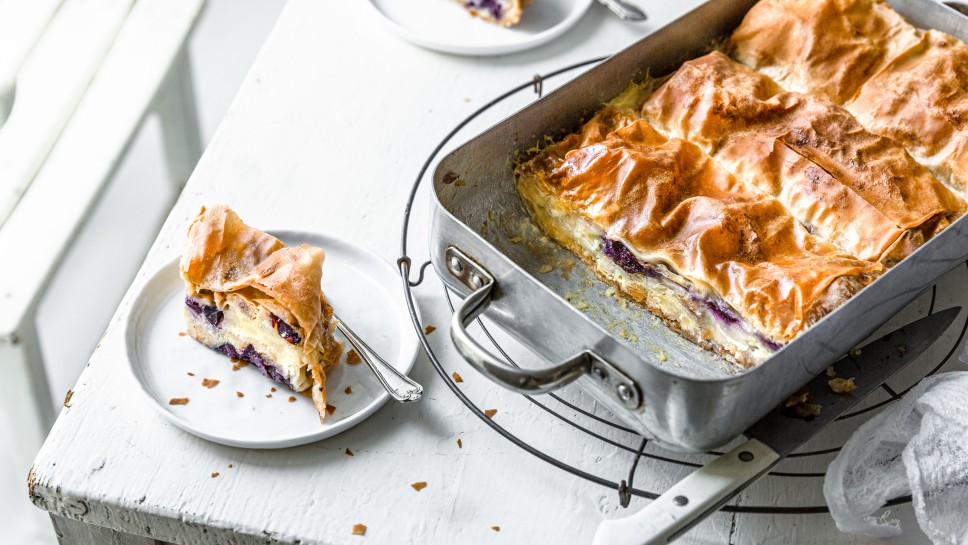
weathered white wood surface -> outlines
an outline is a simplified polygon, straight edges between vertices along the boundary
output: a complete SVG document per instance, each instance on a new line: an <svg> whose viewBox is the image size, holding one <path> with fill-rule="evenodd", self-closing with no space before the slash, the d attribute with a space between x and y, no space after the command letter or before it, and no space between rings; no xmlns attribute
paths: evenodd
<svg viewBox="0 0 968 545"><path fill-rule="evenodd" d="M597 4L567 37L534 51L497 59L471 59L431 53L401 42L378 23L367 2L290 1L234 103L163 228L143 268L75 389L70 408L64 409L32 470L30 494L35 504L57 515L174 543L473 543L494 540L516 543L589 543L600 519L621 515L615 492L570 475L535 458L498 436L465 408L421 356L412 374L427 388L423 402L413 405L388 404L358 428L311 446L277 451L248 451L209 444L168 425L144 403L126 371L120 319L149 272L180 253L186 225L202 204L226 202L250 223L267 228L311 229L353 239L391 260L398 258L400 225L412 178L439 139L483 102L538 73L614 52L699 2L649 3L651 23L637 26L621 22ZM632 455L590 438L519 397L493 386L459 362L443 327L429 337L447 365L464 376L463 390L482 407L498 409L496 420L551 455L613 480L625 479ZM828 515L774 516L719 514L698 525L681 543L864 543L869 540L839 534ZM739 498L745 505L821 505L820 478L769 477ZM636 487L662 491L686 473L686 468L644 459L636 475ZM426 323L445 327L450 315L437 280L433 277L416 290ZM410 251L418 263L425 257L427 194L418 195ZM822 471L830 456L785 461L783 471ZM837 425L814 445L838 445L861 418ZM922 542L909 507L903 507L906 534L892 543ZM497 108L470 128L467 137L520 103ZM618 430L601 430L604 436L634 448L638 443ZM350 534L357 522L369 526L364 539ZM959 269L946 282L964 283L965 273ZM950 346L955 340L950 332L934 355ZM418 493L408 485L425 480L429 486ZM631 510L645 505L645 500L633 499ZM911 313L926 309L928 296Z"/></svg>

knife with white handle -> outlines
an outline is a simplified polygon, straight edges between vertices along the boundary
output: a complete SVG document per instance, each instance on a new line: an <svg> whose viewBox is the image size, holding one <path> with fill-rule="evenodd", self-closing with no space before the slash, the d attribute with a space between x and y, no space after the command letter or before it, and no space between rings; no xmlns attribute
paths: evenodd
<svg viewBox="0 0 968 545"><path fill-rule="evenodd" d="M667 543L677 538L766 473L778 463L863 399L923 352L940 337L960 312L960 306L939 312L913 322L870 343L851 355L843 358L833 365L838 377L853 377L857 388L851 393L834 393L827 383L828 377L822 373L807 385L815 403L822 407L820 414L810 420L791 417L781 406L744 432L747 441L686 477L642 510L630 517L602 521L593 540L596 545L650 545Z"/></svg>

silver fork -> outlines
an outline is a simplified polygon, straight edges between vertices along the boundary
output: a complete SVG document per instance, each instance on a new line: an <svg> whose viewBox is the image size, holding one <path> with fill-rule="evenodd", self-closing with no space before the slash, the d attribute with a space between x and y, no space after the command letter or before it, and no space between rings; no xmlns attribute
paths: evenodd
<svg viewBox="0 0 968 545"><path fill-rule="evenodd" d="M615 14L624 20L639 21L646 20L647 16L644 11L632 4L623 0L598 0Z"/></svg>
<svg viewBox="0 0 968 545"><path fill-rule="evenodd" d="M420 399L423 390L422 386L411 379L386 362L378 353L371 348L337 316L334 314L338 330L346 337L386 390L395 400L402 402L413 402Z"/></svg>

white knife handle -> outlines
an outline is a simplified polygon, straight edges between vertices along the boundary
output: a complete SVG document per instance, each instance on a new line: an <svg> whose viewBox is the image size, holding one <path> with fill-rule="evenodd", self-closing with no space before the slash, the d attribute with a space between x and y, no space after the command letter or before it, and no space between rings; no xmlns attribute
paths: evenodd
<svg viewBox="0 0 968 545"><path fill-rule="evenodd" d="M641 511L627 518L606 520L601 523L594 538L594 545L642 545L665 544L677 538L707 515L720 507L778 463L782 457L769 447L756 439L751 439L699 469L680 481Z"/></svg>

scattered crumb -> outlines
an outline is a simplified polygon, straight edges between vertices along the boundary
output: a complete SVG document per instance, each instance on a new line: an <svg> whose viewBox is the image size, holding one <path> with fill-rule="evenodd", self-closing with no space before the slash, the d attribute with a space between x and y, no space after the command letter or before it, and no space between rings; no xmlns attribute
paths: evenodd
<svg viewBox="0 0 968 545"><path fill-rule="evenodd" d="M346 363L349 365L357 365L362 362L362 358L354 349L350 349L347 354L346 359Z"/></svg>
<svg viewBox="0 0 968 545"><path fill-rule="evenodd" d="M296 402L296 397L294 396L290 396L288 399L289 403Z"/></svg>
<svg viewBox="0 0 968 545"><path fill-rule="evenodd" d="M616 291L615 287L611 286L606 289L605 294L605 295L609 297L613 297L616 295Z"/></svg>
<svg viewBox="0 0 968 545"><path fill-rule="evenodd" d="M669 359L666 353L665 352L660 350L657 355L659 362L665 362Z"/></svg>
<svg viewBox="0 0 968 545"><path fill-rule="evenodd" d="M326 410L327 414L331 415L335 412L336 408L335 406L328 404L326 406Z"/></svg>
<svg viewBox="0 0 968 545"><path fill-rule="evenodd" d="M497 409L488 409L484 411L485 416L490 419L491 418L497 413Z"/></svg>
<svg viewBox="0 0 968 545"><path fill-rule="evenodd" d="M500 532L500 526L495 526L497 525L489 527L494 531L497 532Z"/></svg>
<svg viewBox="0 0 968 545"><path fill-rule="evenodd" d="M270 394L266 394L265 397L267 398L271 398L273 397L271 393Z"/></svg>
<svg viewBox="0 0 968 545"><path fill-rule="evenodd" d="M218 472L214 472L211 474L211 478L215 478L219 477L220 473Z"/></svg>
<svg viewBox="0 0 968 545"><path fill-rule="evenodd" d="M191 377L193 377L196 375L192 372L187 372L187 375Z"/></svg>
<svg viewBox="0 0 968 545"><path fill-rule="evenodd" d="M806 404L798 405L793 408L795 414L802 418L809 418L819 416L822 411L822 405L811 403Z"/></svg>
<svg viewBox="0 0 968 545"><path fill-rule="evenodd" d="M71 407L70 402L74 393L72 389L69 389L67 393L66 394L63 404L64 407L69 408Z"/></svg>
<svg viewBox="0 0 968 545"><path fill-rule="evenodd" d="M452 373L452 377L455 383L462 383L463 381L462 377L461 377L456 371Z"/></svg>
<svg viewBox="0 0 968 545"><path fill-rule="evenodd" d="M436 327L432 325L428 325L424 328L424 332L425 336L430 334L436 330Z"/></svg>
<svg viewBox="0 0 968 545"><path fill-rule="evenodd" d="M418 492L427 487L427 483L425 482L417 482L412 484L411 483L411 487Z"/></svg>
<svg viewBox="0 0 968 545"><path fill-rule="evenodd" d="M797 405L805 403L812 399L809 391L806 386L788 398L785 403L784 406L788 408Z"/></svg>
<svg viewBox="0 0 968 545"><path fill-rule="evenodd" d="M298 393L303 396L307 398L311 398L312 394L311 393L311 389L308 388Z"/></svg>
<svg viewBox="0 0 968 545"><path fill-rule="evenodd" d="M367 528L365 525L361 524L355 524L352 528L352 535L365 535Z"/></svg>
<svg viewBox="0 0 968 545"><path fill-rule="evenodd" d="M187 335L187 333L185 332L180 332L177 334L181 337L183 337Z"/></svg>
<svg viewBox="0 0 968 545"><path fill-rule="evenodd" d="M562 275L565 280L568 280L571 272L575 265L575 260L571 259L566 259L559 264L560 270L561 268Z"/></svg>
<svg viewBox="0 0 968 545"><path fill-rule="evenodd" d="M270 390L270 391L274 393L278 390L274 387L271 387Z"/></svg>
<svg viewBox="0 0 968 545"><path fill-rule="evenodd" d="M538 268L536 272L543 273L550 273L554 268L555 267L551 264L545 264Z"/></svg>
<svg viewBox="0 0 968 545"><path fill-rule="evenodd" d="M348 448L345 449L345 454L348 456L354 456L354 453Z"/></svg>
<svg viewBox="0 0 968 545"><path fill-rule="evenodd" d="M829 379L830 378L836 377L836 372L832 365L827 367L826 371L826 375Z"/></svg>
<svg viewBox="0 0 968 545"><path fill-rule="evenodd" d="M897 352L901 355L903 355L907 350L907 349L906 345L898 345L896 348Z"/></svg>
<svg viewBox="0 0 968 545"><path fill-rule="evenodd" d="M231 357L230 360L233 363L239 363L241 360L239 358L235 357Z"/></svg>
<svg viewBox="0 0 968 545"><path fill-rule="evenodd" d="M471 102L471 98L467 97L465 97L464 100L466 102Z"/></svg>
<svg viewBox="0 0 968 545"><path fill-rule="evenodd" d="M853 359L858 359L862 353L862 350L859 348L854 348L849 351L849 356Z"/></svg>
<svg viewBox="0 0 968 545"><path fill-rule="evenodd" d="M462 441L459 437L456 441L458 448L462 449Z"/></svg>
<svg viewBox="0 0 968 545"><path fill-rule="evenodd" d="M238 391L236 393L238 398L243 398L244 396L244 394L242 392Z"/></svg>
<svg viewBox="0 0 968 545"><path fill-rule="evenodd" d="M210 389L215 387L216 386L221 382L219 381L221 380L204 378L202 381L202 386Z"/></svg>
<svg viewBox="0 0 968 545"><path fill-rule="evenodd" d="M454 185L457 187L463 187L465 184L466 183L461 180L457 180Z"/></svg>
<svg viewBox="0 0 968 545"><path fill-rule="evenodd" d="M227 467L230 469L234 467L234 465L230 463Z"/></svg>
<svg viewBox="0 0 968 545"><path fill-rule="evenodd" d="M785 401L784 407L788 409L788 414L797 417L807 419L817 416L822 412L822 405L811 403L813 397L806 386L805 386Z"/></svg>
<svg viewBox="0 0 968 545"><path fill-rule="evenodd" d="M240 369L249 365L249 363L245 361L237 361L233 364L232 369L233 371L237 371Z"/></svg>
<svg viewBox="0 0 968 545"><path fill-rule="evenodd" d="M854 377L846 379L840 378L834 378L827 382L832 391L839 394L850 393L856 390L856 385L854 382Z"/></svg>
<svg viewBox="0 0 968 545"><path fill-rule="evenodd" d="M352 388L351 386L347 386L344 390L344 393L348 395L352 394Z"/></svg>
<svg viewBox="0 0 968 545"><path fill-rule="evenodd" d="M169 400L169 405L187 405L189 402L189 398L185 397L186 398L173 398Z"/></svg>

